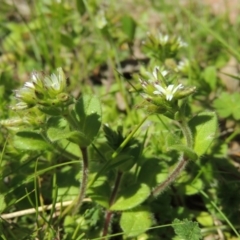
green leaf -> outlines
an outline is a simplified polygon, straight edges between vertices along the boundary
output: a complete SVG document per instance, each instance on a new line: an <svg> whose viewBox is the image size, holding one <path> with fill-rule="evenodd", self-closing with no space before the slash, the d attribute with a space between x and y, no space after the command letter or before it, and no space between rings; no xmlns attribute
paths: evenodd
<svg viewBox="0 0 240 240"><path fill-rule="evenodd" d="M204 185L202 180L198 178L199 179L193 180L195 181L190 184L187 184L185 187L185 191L186 195L193 195L198 193L203 189Z"/></svg>
<svg viewBox="0 0 240 240"><path fill-rule="evenodd" d="M0 213L2 213L5 209L6 207L5 198L3 194L0 194Z"/></svg>
<svg viewBox="0 0 240 240"><path fill-rule="evenodd" d="M53 142L64 139L66 139L73 143L77 144L81 146L89 145L91 142L84 133L83 133L79 131L70 131L66 120L60 117L53 117L49 119L48 124L47 134L49 139Z"/></svg>
<svg viewBox="0 0 240 240"><path fill-rule="evenodd" d="M206 68L205 69L203 75L205 80L209 85L212 91L213 90L216 88L217 79L217 75L216 68L215 66L210 66Z"/></svg>
<svg viewBox="0 0 240 240"><path fill-rule="evenodd" d="M101 107L99 99L93 96L90 96L86 95L79 99L75 105L75 112L78 123L78 129L81 133L83 138L83 136L88 140L84 143L80 143L81 147L85 147L89 145L93 140L96 136L100 128L101 124Z"/></svg>
<svg viewBox="0 0 240 240"><path fill-rule="evenodd" d="M111 165L110 164L109 168L116 168L120 171L122 172L126 172L130 170L128 169L131 169L135 162L136 158L135 156L131 156L127 154L120 154L115 158L113 159Z"/></svg>
<svg viewBox="0 0 240 240"><path fill-rule="evenodd" d="M61 109L54 107L49 107L39 106L39 110L48 115L53 116L58 116L62 114L62 113Z"/></svg>
<svg viewBox="0 0 240 240"><path fill-rule="evenodd" d="M217 123L217 117L215 113L213 112L204 112L199 114L190 120L189 125L192 131L194 139L194 150L198 155L199 156L203 155L207 150L213 141L214 140L217 129L218 124Z"/></svg>
<svg viewBox="0 0 240 240"><path fill-rule="evenodd" d="M94 201L105 208L109 208L109 200L111 193L111 189L107 179L108 179L107 176L101 175L103 176L99 176L96 181L95 180L93 184L87 191L87 195ZM91 177L94 178L94 176Z"/></svg>
<svg viewBox="0 0 240 240"><path fill-rule="evenodd" d="M151 191L149 186L147 184L141 183L136 183L120 190L120 191L117 198L115 202L111 207L110 210L115 211L122 211L131 209L142 203L149 195Z"/></svg>
<svg viewBox="0 0 240 240"><path fill-rule="evenodd" d="M83 146L87 146L92 143L91 142L83 133L77 131L73 131L69 133L68 136L68 140L79 145L83 147Z"/></svg>
<svg viewBox="0 0 240 240"><path fill-rule="evenodd" d="M76 3L77 9L80 15L82 15L86 12L86 8L83 0L76 0Z"/></svg>
<svg viewBox="0 0 240 240"><path fill-rule="evenodd" d="M120 222L120 225L122 229L127 237L134 237L139 235L143 233L151 227L152 223L152 217L150 213L150 210L146 207L141 206L130 211L124 212L122 214Z"/></svg>
<svg viewBox="0 0 240 240"><path fill-rule="evenodd" d="M21 131L23 132L19 132L14 136L13 143L16 148L23 150L29 150L34 151L41 150L45 150L49 149L50 145L46 142L44 140L41 136L42 135L33 132Z"/></svg>
<svg viewBox="0 0 240 240"><path fill-rule="evenodd" d="M240 118L240 105L235 103L237 103L240 102L240 97L239 93L234 93L228 94L230 93L223 92L215 101L214 99L213 105L215 108L220 117L226 118L227 117L233 116L234 119L239 120Z"/></svg>
<svg viewBox="0 0 240 240"><path fill-rule="evenodd" d="M136 23L132 17L128 15L124 15L126 16L123 16L121 20L122 24L122 28L123 32L127 35L129 41L133 41L134 39L136 27Z"/></svg>
<svg viewBox="0 0 240 240"><path fill-rule="evenodd" d="M166 170L168 167L163 161L159 161L159 159L147 159L142 166L138 176L138 181L147 184L151 189L161 182L164 181L168 174Z"/></svg>
<svg viewBox="0 0 240 240"><path fill-rule="evenodd" d="M59 141L59 146L67 152L68 152L75 155L79 160L79 157L82 157L82 155L78 145L69 141L68 139L63 139Z"/></svg>
<svg viewBox="0 0 240 240"><path fill-rule="evenodd" d="M174 225L173 226L175 232L180 239L189 240L197 240L202 239L201 232L200 228L199 227L197 222L193 222L186 219L185 219L182 221L178 220L180 219L175 219L173 222Z"/></svg>
<svg viewBox="0 0 240 240"><path fill-rule="evenodd" d="M198 158L197 154L190 148L182 144L175 144L177 145L173 145L168 148L170 150L175 150L183 152L187 155L189 159L193 160L197 160Z"/></svg>
<svg viewBox="0 0 240 240"><path fill-rule="evenodd" d="M210 227L214 225L213 216L207 212L200 212L196 218L197 220L202 226L206 227Z"/></svg>
<svg viewBox="0 0 240 240"><path fill-rule="evenodd" d="M65 139L69 137L70 132L68 128L68 124L66 120L60 117L52 117L48 120L47 127L47 135L50 140L54 142L55 141L62 139Z"/></svg>
<svg viewBox="0 0 240 240"><path fill-rule="evenodd" d="M70 35L62 33L60 34L61 38L61 41L62 45L63 45L69 48L69 49L73 49L75 47L74 44L74 38Z"/></svg>

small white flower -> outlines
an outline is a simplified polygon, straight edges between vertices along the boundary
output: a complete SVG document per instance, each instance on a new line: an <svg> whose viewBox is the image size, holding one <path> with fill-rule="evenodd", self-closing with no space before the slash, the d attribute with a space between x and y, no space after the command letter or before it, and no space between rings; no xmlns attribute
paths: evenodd
<svg viewBox="0 0 240 240"><path fill-rule="evenodd" d="M187 43L183 41L179 36L177 40L177 41L179 45L179 48L183 47L187 47L189 45Z"/></svg>
<svg viewBox="0 0 240 240"><path fill-rule="evenodd" d="M102 29L108 24L105 14L105 12L103 11L99 11L97 14L96 19L95 17L96 26L97 28Z"/></svg>
<svg viewBox="0 0 240 240"><path fill-rule="evenodd" d="M65 76L61 68L58 68L56 73L51 74L50 76L46 76L44 79L44 84L45 88L46 88L50 91L53 96L63 91L65 91L64 90L66 86L66 81Z"/></svg>
<svg viewBox="0 0 240 240"><path fill-rule="evenodd" d="M140 83L145 90L147 86L148 85L146 81L145 81L140 78L139 79Z"/></svg>
<svg viewBox="0 0 240 240"><path fill-rule="evenodd" d="M34 71L31 75L32 80L33 82L37 82L38 78L38 74L35 72Z"/></svg>
<svg viewBox="0 0 240 240"><path fill-rule="evenodd" d="M190 60L185 59L184 60L179 62L177 67L176 70L178 71L182 71L186 68L188 68L190 64L189 61Z"/></svg>
<svg viewBox="0 0 240 240"><path fill-rule="evenodd" d="M54 90L59 91L61 87L61 83L60 79L55 75L57 74L51 74L51 76L49 77L47 77L44 79L47 87L49 88L53 88Z"/></svg>
<svg viewBox="0 0 240 240"><path fill-rule="evenodd" d="M34 82L26 82L24 85L24 87L31 88L31 89L35 89L35 87L33 83Z"/></svg>
<svg viewBox="0 0 240 240"><path fill-rule="evenodd" d="M173 98L175 93L180 89L184 88L182 84L180 84L176 87L175 88L173 84L169 85L165 88L161 86L158 84L154 84L154 86L156 89L157 90L153 92L153 94L160 95L165 95L167 101L171 101Z"/></svg>
<svg viewBox="0 0 240 240"><path fill-rule="evenodd" d="M159 35L159 42L163 45L165 45L169 40L169 36L167 35L162 35L160 32Z"/></svg>
<svg viewBox="0 0 240 240"><path fill-rule="evenodd" d="M143 93L139 94L145 99L147 100L152 99L150 98L152 97L147 94Z"/></svg>
<svg viewBox="0 0 240 240"><path fill-rule="evenodd" d="M168 71L166 70L162 70L164 69L160 70L160 68L157 66L155 66L153 71L152 74L154 76L155 80L158 80L158 74L160 71L161 76L164 77L168 74Z"/></svg>

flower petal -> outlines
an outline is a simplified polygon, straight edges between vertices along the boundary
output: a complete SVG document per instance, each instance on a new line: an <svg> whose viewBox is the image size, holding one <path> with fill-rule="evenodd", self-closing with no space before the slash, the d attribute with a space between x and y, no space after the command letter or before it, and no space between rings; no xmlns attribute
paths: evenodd
<svg viewBox="0 0 240 240"><path fill-rule="evenodd" d="M154 84L154 86L157 90L158 91L154 91L153 94L166 94L166 89L165 89L161 86L158 84Z"/></svg>

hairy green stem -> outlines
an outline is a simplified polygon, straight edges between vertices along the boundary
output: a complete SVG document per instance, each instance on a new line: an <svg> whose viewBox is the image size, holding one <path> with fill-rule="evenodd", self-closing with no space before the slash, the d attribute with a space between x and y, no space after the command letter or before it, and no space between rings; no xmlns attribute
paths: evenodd
<svg viewBox="0 0 240 240"><path fill-rule="evenodd" d="M184 136L186 140L186 145L191 148L193 147L193 139L191 130L188 125L187 121L184 116L181 116L181 120L178 122L179 126L181 129Z"/></svg>
<svg viewBox="0 0 240 240"><path fill-rule="evenodd" d="M120 184L123 174L122 172L118 171L117 174L115 181L114 187L109 200L109 209L112 206L115 200ZM105 239L105 237L108 233L108 230L111 219L113 212L109 210L107 210L106 213L105 217L105 221L103 230L103 234L102 235L103 239Z"/></svg>
<svg viewBox="0 0 240 240"><path fill-rule="evenodd" d="M84 199L87 187L88 177L88 158L87 147L80 147L80 148L82 155L82 175L80 185L80 189L78 198L75 206L74 209L73 213L76 213L79 209L82 204L83 200Z"/></svg>
<svg viewBox="0 0 240 240"><path fill-rule="evenodd" d="M182 157L179 161L177 165L176 165L174 169L168 177L152 191L151 195L154 197L155 197L161 194L165 189L172 184L179 175L185 168L188 162L188 159L183 156Z"/></svg>
<svg viewBox="0 0 240 240"><path fill-rule="evenodd" d="M188 158L184 153L179 160L179 161L173 170L166 179L155 188L154 189L151 194L151 196L155 197L162 193L167 187L171 185L185 168L189 160ZM192 148L193 144L193 140L191 131L185 118L182 114L181 117L180 115L181 118L178 124L181 129L183 134L186 141L186 145L191 148Z"/></svg>

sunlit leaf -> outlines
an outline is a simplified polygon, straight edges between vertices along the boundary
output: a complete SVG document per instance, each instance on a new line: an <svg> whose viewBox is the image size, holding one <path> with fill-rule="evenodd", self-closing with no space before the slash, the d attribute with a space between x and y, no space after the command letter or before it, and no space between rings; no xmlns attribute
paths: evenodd
<svg viewBox="0 0 240 240"><path fill-rule="evenodd" d="M229 93L223 92L215 101L214 99L213 105L215 108L220 117L226 118L227 117L233 116L234 119L239 120L240 118L240 105L235 103L239 103L240 101L240 97L239 93Z"/></svg>
<svg viewBox="0 0 240 240"><path fill-rule="evenodd" d="M120 191L118 195L115 203L111 206L110 210L115 211L119 211L128 210L133 208L137 206L143 202L148 197L150 193L150 189L148 185L143 183L137 183L122 189L124 190Z"/></svg>
<svg viewBox="0 0 240 240"><path fill-rule="evenodd" d="M152 217L149 209L145 207L138 207L130 211L123 212L121 216L120 225L124 232L127 237L133 237L143 233L152 225Z"/></svg>
<svg viewBox="0 0 240 240"><path fill-rule="evenodd" d="M81 147L84 147L89 145L93 140L96 136L100 128L101 124L101 105L99 99L96 97L88 95L86 95L79 99L75 105L75 110L76 116L78 123L78 131L88 140L84 143L81 143Z"/></svg>
<svg viewBox="0 0 240 240"><path fill-rule="evenodd" d="M48 150L50 145L43 139L41 135L33 132L21 131L23 132L19 132L14 136L13 143L16 148L23 150L29 150L33 151L40 150Z"/></svg>
<svg viewBox="0 0 240 240"><path fill-rule="evenodd" d="M217 123L217 117L215 113L213 112L204 112L199 114L192 119L190 120L189 125L193 133L194 141L194 150L198 155L199 156L203 155L207 150L213 141L214 140L217 129L218 124Z"/></svg>

